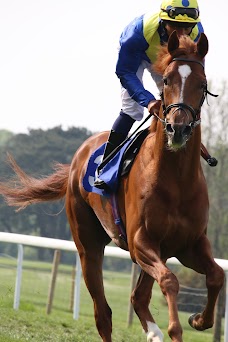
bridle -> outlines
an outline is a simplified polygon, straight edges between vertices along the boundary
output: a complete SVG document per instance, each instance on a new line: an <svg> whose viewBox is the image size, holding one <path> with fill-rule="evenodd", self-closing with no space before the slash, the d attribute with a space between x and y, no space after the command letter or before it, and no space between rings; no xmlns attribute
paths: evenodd
<svg viewBox="0 0 228 342"><path fill-rule="evenodd" d="M163 124L167 132L171 132L172 131L171 124L167 121L166 116L172 108L176 108L176 110L183 110L188 117L188 114L186 110L186 109L190 111L192 113L193 121L188 125L192 133L193 128L200 124L201 121L200 116L200 111L205 99L205 97L207 101L207 96L208 94L212 96L216 97L219 95L215 95L208 91L206 83L203 90L203 94L199 104L199 108L196 110L191 106L188 105L184 103L178 103L170 104L170 105L166 107L164 102L164 98L163 91L161 93L161 97L163 112L164 119L159 117L155 112L149 114L137 128L121 143L120 143L118 147L111 152L109 156L105 157L107 161L111 159L121 148L128 141L133 137L136 133L145 123L149 118L153 115ZM183 61L197 63L201 65L204 69L204 64L201 62L196 60L184 58L173 58L172 62L171 63L175 61Z"/></svg>
<svg viewBox="0 0 228 342"><path fill-rule="evenodd" d="M203 92L199 105L197 109L195 109L191 106L187 104L179 102L180 103L174 103L167 106L165 105L164 100L164 96L163 89L160 95L161 97L163 112L164 119L159 117L158 115L154 113L154 114L163 124L169 132L171 124L167 121L166 117L172 108L176 108L176 109L173 113L173 115L176 111L181 110L188 116L187 110L191 112L193 119L189 124L188 126L189 126L191 130L197 126L201 123L200 112L201 112L201 108L206 98L208 104L207 95L210 95L214 97L215 97L219 96L214 94L208 91L206 82L203 89ZM205 65L201 62L197 60L184 58L173 58L172 62L171 63L175 61L182 61L190 63L196 63L202 66L203 70Z"/></svg>

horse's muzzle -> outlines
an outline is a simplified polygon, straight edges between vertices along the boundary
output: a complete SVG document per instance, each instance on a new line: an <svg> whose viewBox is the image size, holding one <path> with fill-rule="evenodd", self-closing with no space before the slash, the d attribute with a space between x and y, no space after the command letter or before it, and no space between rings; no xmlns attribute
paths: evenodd
<svg viewBox="0 0 228 342"><path fill-rule="evenodd" d="M184 146L190 137L192 132L192 126L191 124L187 125L183 124L179 124L175 123L176 124L167 123L166 126L166 131L168 138L168 144L171 149L178 149Z"/></svg>

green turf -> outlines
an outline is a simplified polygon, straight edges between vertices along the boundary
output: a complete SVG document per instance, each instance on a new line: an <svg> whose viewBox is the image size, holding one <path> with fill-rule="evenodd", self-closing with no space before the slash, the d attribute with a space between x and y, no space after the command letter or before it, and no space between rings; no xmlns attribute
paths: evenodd
<svg viewBox="0 0 228 342"><path fill-rule="evenodd" d="M20 307L18 311L13 309L14 290L16 270L16 260L9 260L4 258L0 258L0 342L21 341L19 342L31 341L44 342L49 341L60 342L101 342L96 329L94 322L92 301L82 279L81 284L80 311L79 320L74 320L73 315L70 309L71 287L71 277L72 267L68 266L60 265L58 274L53 306L51 314L46 315L46 307L49 285L51 277L51 264L24 261L23 266L22 286ZM104 281L107 299L111 308L113 313L113 342L146 342L146 338L143 332L138 319L134 314L133 325L127 329L127 317L129 304L130 288L130 274L111 272L104 272ZM157 284L154 285L153 298L151 305L151 310L157 323L165 336L165 342L170 340L167 334L168 318L167 308ZM180 313L180 318L184 333L184 342L213 342L213 333L212 329L205 332L198 332L193 330L187 323L189 314L184 313Z"/></svg>

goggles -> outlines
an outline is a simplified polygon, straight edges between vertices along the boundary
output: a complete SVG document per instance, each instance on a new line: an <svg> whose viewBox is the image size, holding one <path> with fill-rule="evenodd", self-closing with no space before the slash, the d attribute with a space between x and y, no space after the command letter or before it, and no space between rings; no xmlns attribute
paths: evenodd
<svg viewBox="0 0 228 342"><path fill-rule="evenodd" d="M163 12L166 12L171 19L175 19L178 15L186 15L191 18L195 19L194 20L198 19L199 15L199 10L195 8L186 8L176 7L172 7L167 9L162 9Z"/></svg>

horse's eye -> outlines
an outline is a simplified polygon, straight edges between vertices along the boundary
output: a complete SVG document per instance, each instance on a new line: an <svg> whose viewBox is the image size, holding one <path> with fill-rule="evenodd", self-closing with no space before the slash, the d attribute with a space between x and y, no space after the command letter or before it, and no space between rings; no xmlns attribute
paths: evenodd
<svg viewBox="0 0 228 342"><path fill-rule="evenodd" d="M164 85L167 85L168 83L168 79L167 78L163 78Z"/></svg>

